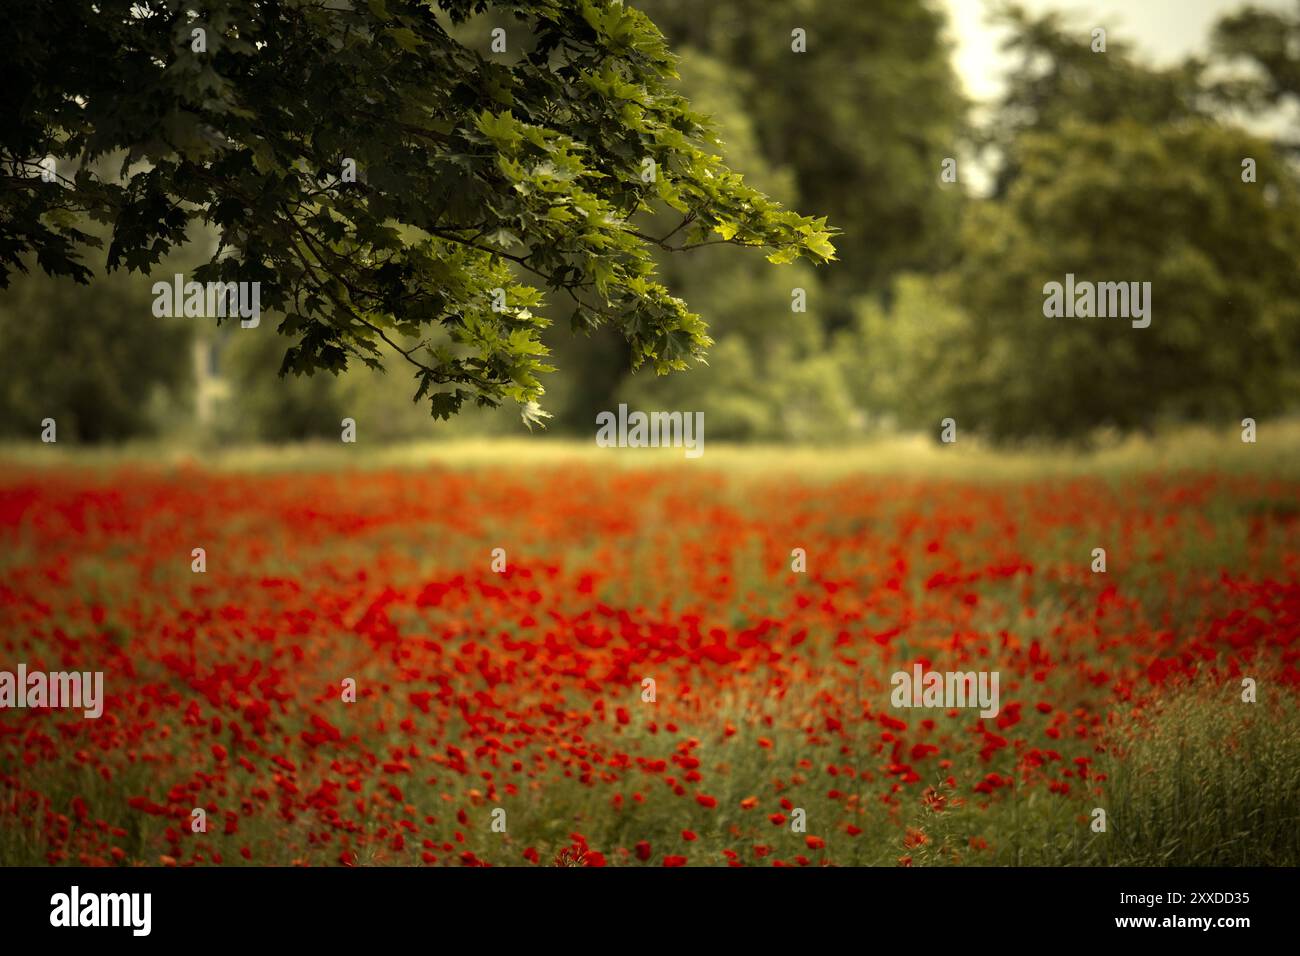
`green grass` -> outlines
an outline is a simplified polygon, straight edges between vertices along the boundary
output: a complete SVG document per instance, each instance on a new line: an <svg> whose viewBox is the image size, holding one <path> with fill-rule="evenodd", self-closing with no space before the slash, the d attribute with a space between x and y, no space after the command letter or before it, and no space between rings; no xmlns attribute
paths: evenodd
<svg viewBox="0 0 1300 956"><path fill-rule="evenodd" d="M138 442L100 448L62 444L0 443L0 463L63 466L177 465L201 461L204 467L240 471L271 471L346 467L375 468L438 466L471 469L490 465L535 468L585 462L619 468L718 468L734 474L778 472L820 480L852 475L877 476L949 477L970 480L1019 480L1076 476L1125 477L1144 472L1167 474L1212 471L1239 474L1300 475L1300 418L1261 423L1256 444L1242 443L1239 428L1179 427L1148 437L1117 438L1091 450L1039 444L997 449L965 436L949 446L917 434L875 438L843 446L740 445L706 442L703 457L688 461L680 449L604 449L590 442L538 433L530 437L469 439L389 444L314 442L288 446L211 446L202 444Z"/></svg>

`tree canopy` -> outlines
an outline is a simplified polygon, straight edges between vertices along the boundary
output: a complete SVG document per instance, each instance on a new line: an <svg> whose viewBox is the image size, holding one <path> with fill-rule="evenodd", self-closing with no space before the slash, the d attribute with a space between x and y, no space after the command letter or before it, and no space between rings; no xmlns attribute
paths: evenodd
<svg viewBox="0 0 1300 956"><path fill-rule="evenodd" d="M365 3L241 0L210 4L161 0L68 0L54 5L20 5L7 12L6 103L0 123L0 286L33 258L46 272L84 282L93 274L84 257L98 242L86 218L110 225L104 265L146 273L203 222L218 233L216 252L192 277L198 281L260 282L262 305L284 315L279 329L292 338L281 371L342 370L355 360L379 368L386 342L408 362L435 416L448 417L469 400L488 407L512 399L536 422L548 349L541 342L543 296L564 307L577 330L609 326L625 337L636 365L667 373L704 357L710 342L704 321L658 279L652 252L722 243L763 248L773 263L834 258L827 220L795 214L749 185L721 159L713 128L674 88L675 58L647 16L614 0L369 0ZM508 26L465 43L465 24L488 12L507 17ZM665 208L678 214L675 227L656 236L642 230L651 213ZM120 159L120 176L98 176L96 159Z"/></svg>
<svg viewBox="0 0 1300 956"><path fill-rule="evenodd" d="M1300 181L1283 148L1224 120L1224 106L1250 105L1259 88L1257 83L1210 81L1205 64L1192 60L1161 69L1142 65L1127 44L1111 40L1104 54L1092 51L1086 30L1071 26L1058 14L1031 16L1014 3L1003 8L1009 47L1019 63L981 139L994 153L992 195L968 204L960 235L961 257L943 274L902 280L892 310L865 300L852 346L866 354L856 384L869 405L890 410L906 425L932 429L944 416L954 416L974 432L999 441L1040 438L1088 440L1097 429L1150 430L1170 421L1236 421L1294 408L1300 347L1300 285L1293 266L1300 251ZM1148 281L1154 302L1149 327L1134 329L1128 322L1046 317L1045 287L1069 275L1085 280ZM1216 36L1238 56L1275 63L1270 75L1286 75L1252 13L1222 21Z"/></svg>
<svg viewBox="0 0 1300 956"><path fill-rule="evenodd" d="M10 343L0 430L30 436L36 413L76 418L68 435L114 439L150 426L132 404L183 405L187 381L168 372L188 336L210 330L203 320L160 325L148 312L146 272L262 284L261 304L276 313L256 334L231 325L210 340L223 389L204 432L219 441L333 435L341 412L365 419L367 440L510 433L552 414L551 432L589 435L593 411L628 404L705 410L719 440L847 441L898 423L931 432L944 416L990 439L1082 439L1103 431L1284 414L1296 408L1300 294L1291 265L1300 254L1300 151L1293 121L1300 98L1300 4L1284 11L1247 6L1219 19L1204 50L1179 62L1154 62L1118 21L1099 46L1096 22L1001 1L992 5L1010 60L1001 94L974 111L954 73L946 19L935 1L626 0L337 0L65 3L15 7L2 22L11 55L0 68L0 268L0 349ZM1155 317L1149 327L1044 314L1044 288L1071 275L1082 281L1151 283ZM95 368L73 388L55 388L48 368L71 369L83 349ZM50 286L116 270L101 297ZM658 376L704 358L706 374ZM98 321L103 336L73 331Z"/></svg>

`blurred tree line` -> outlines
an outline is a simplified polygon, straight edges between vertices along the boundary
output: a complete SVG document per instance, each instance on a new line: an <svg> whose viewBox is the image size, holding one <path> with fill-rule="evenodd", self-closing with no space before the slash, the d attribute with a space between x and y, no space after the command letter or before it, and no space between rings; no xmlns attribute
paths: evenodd
<svg viewBox="0 0 1300 956"><path fill-rule="evenodd" d="M574 334L559 308L546 338L557 370L546 382L551 434L591 435L595 413L623 402L642 408L703 410L711 439L840 442L882 427L936 430L944 416L993 439L1086 438L1098 428L1153 429L1172 421L1265 418L1296 409L1300 388L1300 197L1294 128L1266 137L1246 131L1243 120L1274 119L1300 99L1300 13L1244 9L1219 21L1205 56L1163 68L1148 64L1115 34L1095 53L1090 25L1005 4L996 9L1015 61L1000 99L976 115L953 71L944 15L929 0L804 0L776 5L765 0L637 0L681 55L681 88L696 108L716 118L731 166L768 194L838 226L838 263L816 270L794 264L774 270L725 245L660 256L663 281L708 322L714 342L707 367L663 377L631 372L627 346L613 333ZM195 320L154 319L148 281L114 275L83 290L33 272L0 298L0 431L31 437L44 416L60 418L60 435L96 442L184 426L205 361L229 386L208 428L221 441L337 438L341 417L354 417L367 440L517 432L518 414L469 410L450 422L433 422L404 374L357 369L342 376L278 377L287 341L268 315L257 329L195 327ZM1152 323L1144 330L1115 319L1044 318L1043 285L1071 273L1081 280L1152 282ZM486 44L494 20L460 38ZM805 30L807 53L791 51L793 29ZM675 223L647 222L646 234L663 236ZM956 183L941 177L948 159L956 159Z"/></svg>
<svg viewBox="0 0 1300 956"><path fill-rule="evenodd" d="M854 386L869 407L889 409L905 427L936 428L940 417L951 416L995 440L1040 437L1086 439L1098 428L1150 431L1173 421L1202 420L1230 426L1244 417L1269 418L1297 408L1300 349L1300 193L1286 144L1247 133L1235 120L1276 106L1300 63L1300 5L1289 15L1251 10L1221 20L1212 36L1211 56L1161 68L1142 65L1127 44L1108 36L1104 54L1092 50L1090 29L1071 28L1057 15L1034 18L1010 4L1001 9L1016 62L1003 96L974 140L993 173L989 196L970 200L963 211L957 262L946 269L897 277L891 304L863 299L857 325L843 345L863 357ZM1043 285L1072 274L1082 281L1152 282L1151 325L1139 330L1116 318L1044 318Z"/></svg>

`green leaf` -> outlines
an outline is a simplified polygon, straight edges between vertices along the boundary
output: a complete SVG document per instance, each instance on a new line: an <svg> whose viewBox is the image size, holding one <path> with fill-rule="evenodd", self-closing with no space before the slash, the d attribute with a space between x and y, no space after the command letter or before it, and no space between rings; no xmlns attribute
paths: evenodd
<svg viewBox="0 0 1300 956"><path fill-rule="evenodd" d="M405 27L387 28L383 31L388 35L406 52L415 52L424 43L413 30Z"/></svg>

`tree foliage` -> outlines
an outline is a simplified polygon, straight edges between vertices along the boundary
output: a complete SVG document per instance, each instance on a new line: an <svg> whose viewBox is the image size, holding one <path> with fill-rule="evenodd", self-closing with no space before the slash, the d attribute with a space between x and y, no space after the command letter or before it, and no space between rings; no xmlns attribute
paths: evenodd
<svg viewBox="0 0 1300 956"><path fill-rule="evenodd" d="M704 322L657 278L651 250L721 243L764 248L774 263L834 257L827 221L794 214L749 186L718 157L711 125L672 88L676 60L647 16L613 0L369 0L363 3L142 0L70 0L52 5L20 5L7 13L9 102L0 125L0 284L31 257L47 272L85 282L91 275L83 257L95 238L79 224L87 217L112 225L106 267L148 271L200 220L219 232L218 252L193 277L199 281L259 281L262 306L283 314L280 330L293 338L282 371L342 370L355 360L379 368L383 343L415 342L400 348L435 416L447 417L469 400L491 407L510 399L537 421L547 350L541 341L543 296L563 302L574 328L613 327L629 342L633 362L666 373L703 358L710 343ZM493 53L486 28L475 45L453 37L487 11L510 16L506 53ZM652 236L637 227L642 216L666 206L679 216L671 233ZM95 176L93 160L119 151L125 155L120 179ZM39 163L47 155L57 160L58 183L41 182Z"/></svg>
<svg viewBox="0 0 1300 956"><path fill-rule="evenodd" d="M1024 137L1017 158L1023 170L1001 205L986 207L967 224L967 254L954 279L971 323L963 336L946 347L980 359L979 379L953 378L973 421L997 437L1036 434L1081 437L1094 427L1150 428L1165 419L1236 421L1245 416L1263 417L1284 406L1294 392L1300 349L1300 282L1293 265L1300 246L1300 193L1283 159L1266 143L1230 128L1188 122L1164 127L1069 125L1058 133ZM1151 282L1151 326L1135 330L1125 318L1046 318L1042 312L1044 283L1063 280L1067 272L1089 281ZM1241 157L1254 157L1263 171L1261 183L1242 182Z"/></svg>
<svg viewBox="0 0 1300 956"><path fill-rule="evenodd" d="M930 281L906 280L891 310L864 302L854 343L868 356L857 382L871 401L896 413L903 423L933 431L942 417L955 416L971 430L999 440L1041 437L1087 440L1098 428L1149 429L1172 420L1236 421L1280 413L1295 403L1300 355L1300 283L1293 265L1300 253L1300 182L1283 149L1216 116L1231 88L1208 82L1197 61L1159 70L1143 67L1111 39L1105 55L1091 52L1085 31L1069 30L1056 15L1032 18L1012 8L1010 45L1026 57L992 119L986 142L997 145L997 184L989 198L969 204L960 237L962 257L952 269ZM1044 286L1071 273L1081 282L1150 282L1150 326L1134 329L1128 319L1046 317Z"/></svg>
<svg viewBox="0 0 1300 956"><path fill-rule="evenodd" d="M1286 104L1293 106L1300 97L1300 1L1290 12L1250 5L1221 19L1216 26L1212 39L1216 55L1235 63L1244 63L1254 67L1253 73L1244 78L1235 77L1218 82L1215 93L1229 103L1256 111L1265 111ZM1292 132L1291 138L1282 144L1293 154L1300 152L1300 142Z"/></svg>
<svg viewBox="0 0 1300 956"><path fill-rule="evenodd" d="M742 107L754 126L764 157L776 170L793 175L800 201L828 214L844 234L836 243L841 264L826 274L845 313L854 292L881 291L900 270L934 271L952 259L960 192L936 188L943 158L955 156L967 125L967 108L944 35L945 17L938 5L924 0L872 0L867 4L836 0L803 0L793 3L764 0L640 0L676 45L701 50L729 66ZM802 30L807 53L790 51L794 30Z"/></svg>
<svg viewBox="0 0 1300 956"><path fill-rule="evenodd" d="M0 435L33 437L46 417L56 420L58 441L94 443L128 439L157 431L161 417L152 403L156 397L168 406L183 405L183 388L191 378L191 328L182 320L153 318L148 289L125 274L97 277L91 287L54 281L39 273L16 277L0 302Z"/></svg>
<svg viewBox="0 0 1300 956"><path fill-rule="evenodd" d="M1019 3L1003 3L995 7L995 23L1007 33L1002 49L1014 65L1007 71L1006 85L990 121L979 130L975 139L990 152L995 174L994 194L1004 194L1018 173L1014 144L1025 132L1042 133L1057 131L1067 123L1111 124L1124 122L1151 125L1205 117L1209 103L1203 83L1203 64L1193 58L1167 67L1153 67L1140 62L1132 46L1117 35L1107 35L1105 53L1094 52L1089 31L1070 24L1063 12L1031 14Z"/></svg>

